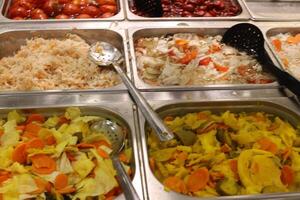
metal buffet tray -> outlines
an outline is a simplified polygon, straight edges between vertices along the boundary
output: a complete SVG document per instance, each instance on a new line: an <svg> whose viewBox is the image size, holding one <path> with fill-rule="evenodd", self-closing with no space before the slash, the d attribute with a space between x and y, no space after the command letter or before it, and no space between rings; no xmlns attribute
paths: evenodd
<svg viewBox="0 0 300 200"><path fill-rule="evenodd" d="M241 13L236 16L222 17L168 17L170 18L164 17L144 17L136 15L130 10L130 5L132 5L133 0L123 0L125 1L126 11L127 18L130 20L145 21L162 21L181 20L246 20L250 18L250 15L249 15L245 6L242 2L242 0L232 0L238 4L241 10Z"/></svg>
<svg viewBox="0 0 300 200"><path fill-rule="evenodd" d="M285 21L300 20L300 11L299 13L300 5L300 1L298 0L244 0L245 7L247 8L253 20L262 21Z"/></svg>
<svg viewBox="0 0 300 200"><path fill-rule="evenodd" d="M6 17L8 12L9 7L13 1L14 0L1 0L0 5L0 12L1 10L0 17L0 21L7 22L41 22L43 23L48 22L75 21L82 21L80 22L89 21L120 21L125 19L124 8L124 4L123 0L117 0L118 12L117 14L111 17L107 18L99 18L81 19L55 19L37 20L13 20Z"/></svg>
<svg viewBox="0 0 300 200"><path fill-rule="evenodd" d="M190 112L194 112L206 110L210 110L214 113L225 112L223 111L229 110L233 112L249 112L262 111L274 114L287 120L296 127L300 122L300 110L294 102L287 98L257 99L247 99L225 100L216 100L209 97L200 101L193 99L188 101L180 99L167 101L157 100L156 99L151 102L162 117L168 115L182 115ZM146 130L147 126L144 119L140 113L141 134L143 157L147 187L148 200L155 200L159 199L170 200L183 200L212 199L203 197L204 198L186 196L172 191L168 192L164 190L163 184L155 177L150 168L148 157L147 136ZM300 199L300 193L293 192L295 193L279 193L256 195L245 195L221 197L217 197L213 199L228 200L240 199L244 200L276 199Z"/></svg>
<svg viewBox="0 0 300 200"><path fill-rule="evenodd" d="M128 56L125 33L123 30L101 29L82 29L77 25L76 29L68 28L62 24L58 25L58 24L48 28L41 26L33 26L26 28L19 28L11 29L3 27L0 31L0 58L13 55L20 47L20 46L25 44L26 39L30 39L34 37L53 38L65 38L66 34L70 33L77 34L85 40L90 44L97 41L104 41L109 42L115 45L124 54L125 60L124 61L128 76L130 76L129 64L128 60ZM126 90L126 88L122 83L111 88L76 90L72 89L52 90L48 90L14 91L2 90L0 93L38 93L65 92L78 92L101 91L109 91Z"/></svg>
<svg viewBox="0 0 300 200"><path fill-rule="evenodd" d="M227 28L223 27L224 28L217 27L219 28L209 27L179 27L175 28L163 28L165 29L157 28L142 28L130 29L128 30L129 34L130 50L132 58L132 71L134 80L136 87L142 90L148 90L146 91L157 90L198 90L221 89L250 89L261 88L259 89L266 88L275 88L279 86L277 82L266 84L212 84L208 85L178 86L153 86L146 83L139 77L138 73L136 57L135 58L134 42L138 39L144 37L149 37L162 36L167 34L182 33L197 33L203 35L216 35L221 34L221 35L225 32Z"/></svg>
<svg viewBox="0 0 300 200"><path fill-rule="evenodd" d="M92 115L101 116L115 121L128 129L128 137L133 150L133 161L132 166L134 171L133 184L141 198L143 197L142 182L143 177L140 164L139 152L139 142L137 125L136 121L137 115L134 104L126 93L122 94L113 94L91 95L87 95L78 102L79 96L75 94L71 94L67 96L63 95L56 95L50 96L39 94L41 95L25 96L22 98L22 102L18 103L18 98L14 99L17 96L12 96L12 99L8 98L0 98L0 117L7 117L7 114L10 110L17 109L24 111L24 113L33 112L43 113L44 115L49 116L56 114L63 114L66 107L75 106L81 109L83 115ZM125 199L124 195L121 195L116 199L121 200ZM7 101L11 102L8 105ZM94 103L93 99L96 100Z"/></svg>
<svg viewBox="0 0 300 200"><path fill-rule="evenodd" d="M278 27L274 28L269 28L266 30L265 31L266 42L271 50L274 57L279 64L280 68L284 70L291 74L293 77L293 74L289 72L289 70L284 67L284 65L281 60L275 49L272 44L270 39L271 37L276 35L280 33L288 33L295 34L300 33L300 27ZM300 1L299 4L300 6Z"/></svg>
<svg viewBox="0 0 300 200"><path fill-rule="evenodd" d="M128 19L137 21L135 20L141 21L139 20L148 21L157 21L184 20L246 20L250 18L250 17L247 11L246 10L245 6L242 2L241 4L241 0L232 0L234 1L238 4L241 10L241 13L236 16L224 17L145 17L139 16L130 11L130 5L132 4L133 0L123 0L125 1L126 13Z"/></svg>

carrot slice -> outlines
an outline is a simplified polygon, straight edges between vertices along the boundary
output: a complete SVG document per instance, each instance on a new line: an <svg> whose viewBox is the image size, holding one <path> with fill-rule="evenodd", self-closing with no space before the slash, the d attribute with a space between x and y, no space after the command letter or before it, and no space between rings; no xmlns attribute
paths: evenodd
<svg viewBox="0 0 300 200"><path fill-rule="evenodd" d="M230 160L229 164L230 166L230 168L234 174L235 178L238 180L239 180L238 167L238 161L236 160Z"/></svg>
<svg viewBox="0 0 300 200"><path fill-rule="evenodd" d="M172 116L167 116L162 120L165 122L169 122L174 120L174 117Z"/></svg>
<svg viewBox="0 0 300 200"><path fill-rule="evenodd" d="M19 143L21 144L17 145L12 154L12 160L15 162L20 162L18 163L22 164L26 163L27 159L26 147L26 143Z"/></svg>
<svg viewBox="0 0 300 200"><path fill-rule="evenodd" d="M282 168L281 173L281 180L284 185L288 185L288 186L293 184L295 175L294 176L294 172L292 168L288 165L284 165Z"/></svg>
<svg viewBox="0 0 300 200"><path fill-rule="evenodd" d="M34 179L35 183L38 188L38 189L30 193L31 194L40 194L46 191L49 191L49 186L51 191L51 186L49 182L41 178L37 177L35 178Z"/></svg>
<svg viewBox="0 0 300 200"><path fill-rule="evenodd" d="M76 191L76 190L77 189L72 186L68 186L64 188L59 190L55 190L60 194L67 194L72 193Z"/></svg>
<svg viewBox="0 0 300 200"><path fill-rule="evenodd" d="M2 174L0 177L0 185L3 185L1 184L12 177L10 173L6 173L8 174Z"/></svg>
<svg viewBox="0 0 300 200"><path fill-rule="evenodd" d="M56 170L56 163L54 159L46 155L42 154L38 154L31 157L30 158L32 162L32 170L37 173L40 174L49 174Z"/></svg>
<svg viewBox="0 0 300 200"><path fill-rule="evenodd" d="M107 158L105 159L109 158L109 154L108 156L107 152L100 148L98 148L97 151L99 155L103 158Z"/></svg>
<svg viewBox="0 0 300 200"><path fill-rule="evenodd" d="M76 160L75 156L71 153L70 152L66 152L67 158L71 161L76 161Z"/></svg>
<svg viewBox="0 0 300 200"><path fill-rule="evenodd" d="M156 166L155 161L156 160L152 157L149 158L150 169L153 171L155 171Z"/></svg>
<svg viewBox="0 0 300 200"><path fill-rule="evenodd" d="M35 138L31 139L28 143L27 141L26 147L26 151L27 151L32 148L39 149L41 149L45 147L45 145L44 141L39 138Z"/></svg>
<svg viewBox="0 0 300 200"><path fill-rule="evenodd" d="M207 66L212 60L212 58L211 57L207 57L205 58L204 58L199 61L199 65L202 65Z"/></svg>
<svg viewBox="0 0 300 200"><path fill-rule="evenodd" d="M30 132L25 131L23 135L22 133L22 137L29 138L27 139L32 139L38 137L38 135Z"/></svg>
<svg viewBox="0 0 300 200"><path fill-rule="evenodd" d="M274 46L276 51L278 51L278 52L282 50L282 44L280 40L278 39L274 39L273 41L272 39L272 43Z"/></svg>
<svg viewBox="0 0 300 200"><path fill-rule="evenodd" d="M26 131L36 135L38 135L39 132L41 128L41 126L37 124L33 123L30 123L26 125L25 130Z"/></svg>
<svg viewBox="0 0 300 200"><path fill-rule="evenodd" d="M91 143L92 144L96 147L94 148L97 148L103 145L104 146L109 147L107 148L111 148L111 144L109 143L105 140L101 140Z"/></svg>
<svg viewBox="0 0 300 200"><path fill-rule="evenodd" d="M197 57L198 52L197 50L194 50L187 52L184 57L179 60L180 63L183 64L187 64Z"/></svg>
<svg viewBox="0 0 300 200"><path fill-rule="evenodd" d="M56 140L54 136L52 135L48 135L50 136L45 137L44 142L45 140L46 145L55 145L56 144Z"/></svg>
<svg viewBox="0 0 300 200"><path fill-rule="evenodd" d="M125 163L129 163L129 160L124 152L121 152L119 155L119 160Z"/></svg>
<svg viewBox="0 0 300 200"><path fill-rule="evenodd" d="M19 125L15 128L18 130L22 131L22 133L25 129L25 125Z"/></svg>
<svg viewBox="0 0 300 200"><path fill-rule="evenodd" d="M77 147L81 149L93 148L96 147L92 144L88 143L80 143L76 145Z"/></svg>
<svg viewBox="0 0 300 200"><path fill-rule="evenodd" d="M205 168L200 168L192 173L188 178L187 181L187 187L188 191L192 192L196 192L204 188L207 184L209 180L209 174L208 169L204 167Z"/></svg>
<svg viewBox="0 0 300 200"><path fill-rule="evenodd" d="M35 113L31 114L30 114L27 119L26 122L28 124L34 121L42 123L44 123L45 119L45 117L43 115Z"/></svg>
<svg viewBox="0 0 300 200"><path fill-rule="evenodd" d="M229 69L230 68L226 66L222 66L218 64L214 63L214 66L217 71L222 72L227 72Z"/></svg>
<svg viewBox="0 0 300 200"><path fill-rule="evenodd" d="M55 179L54 184L55 189L59 190L64 188L68 186L68 176L62 173L62 174L57 175Z"/></svg>
<svg viewBox="0 0 300 200"><path fill-rule="evenodd" d="M61 125L66 123L67 124L71 121L64 116L60 116L59 119L58 125Z"/></svg>
<svg viewBox="0 0 300 200"><path fill-rule="evenodd" d="M179 178L180 177L174 176L173 176L166 178L164 181L164 185L168 188L174 191L181 193L187 193L186 185L185 185L184 181Z"/></svg>
<svg viewBox="0 0 300 200"><path fill-rule="evenodd" d="M271 153L276 154L278 150L277 145L270 140L271 139L265 138L261 138L263 139L260 139L256 142L260 145L260 149L271 152Z"/></svg>

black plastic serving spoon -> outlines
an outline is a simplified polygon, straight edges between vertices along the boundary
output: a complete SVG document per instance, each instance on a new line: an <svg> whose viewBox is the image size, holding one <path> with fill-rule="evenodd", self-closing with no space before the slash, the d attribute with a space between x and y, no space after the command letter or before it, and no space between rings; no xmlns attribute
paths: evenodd
<svg viewBox="0 0 300 200"><path fill-rule="evenodd" d="M161 5L161 0L135 0L135 6L136 6L138 10L143 11L147 13L152 17L162 17L163 13L162 4Z"/></svg>
<svg viewBox="0 0 300 200"><path fill-rule="evenodd" d="M282 70L273 64L266 51L264 47L265 40L262 33L258 27L252 24L248 23L241 23L236 25L235 25L228 29L225 33L222 39L222 42L228 45L238 49L238 50L243 51L253 56L258 60L260 64L268 69L277 79L279 83L283 85L299 97L300 95L300 82L295 78L288 73Z"/></svg>

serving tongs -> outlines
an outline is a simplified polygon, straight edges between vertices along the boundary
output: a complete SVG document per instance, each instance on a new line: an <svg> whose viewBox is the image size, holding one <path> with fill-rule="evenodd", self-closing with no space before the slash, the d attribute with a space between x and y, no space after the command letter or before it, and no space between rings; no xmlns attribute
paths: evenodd
<svg viewBox="0 0 300 200"><path fill-rule="evenodd" d="M161 0L136 0L134 3L137 9L140 11L146 12L148 14L152 17L162 17L163 13L162 4L161 5Z"/></svg>
<svg viewBox="0 0 300 200"><path fill-rule="evenodd" d="M278 67L273 64L266 51L264 45L265 41L262 33L258 27L252 24L248 23L241 23L236 25L235 25L228 29L223 36L222 42L228 45L238 49L238 50L243 51L255 57L261 65L267 68L277 79L279 83L283 85L287 88L297 96L300 97L300 82L295 78L288 73L282 70Z"/></svg>

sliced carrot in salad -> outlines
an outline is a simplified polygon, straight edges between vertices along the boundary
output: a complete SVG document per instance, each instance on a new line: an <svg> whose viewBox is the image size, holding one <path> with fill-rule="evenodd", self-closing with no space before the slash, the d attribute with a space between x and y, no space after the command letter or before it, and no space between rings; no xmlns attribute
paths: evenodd
<svg viewBox="0 0 300 200"><path fill-rule="evenodd" d="M27 159L26 147L26 143L21 143L17 145L14 150L12 154L12 160L15 162L20 162L18 163L22 164L26 163Z"/></svg>
<svg viewBox="0 0 300 200"><path fill-rule="evenodd" d="M292 185L294 181L295 175L293 170L292 167L288 166L290 165L285 165L282 167L281 174L281 180L284 185Z"/></svg>
<svg viewBox="0 0 300 200"><path fill-rule="evenodd" d="M207 66L211 61L212 63L212 58L211 57L208 57L204 58L199 61L199 65L202 65Z"/></svg>
<svg viewBox="0 0 300 200"><path fill-rule="evenodd" d="M59 194L68 194L72 193L76 191L76 190L77 189L72 186L68 186L62 189L56 190Z"/></svg>
<svg viewBox="0 0 300 200"><path fill-rule="evenodd" d="M48 145L55 145L56 144L56 140L54 136L52 135L48 135L50 136L46 136L44 140L47 146Z"/></svg>
<svg viewBox="0 0 300 200"><path fill-rule="evenodd" d="M200 168L195 171L188 177L187 182L187 187L188 191L192 192L196 192L204 188L207 184L209 180L209 173L208 169L204 167L205 168Z"/></svg>
<svg viewBox="0 0 300 200"><path fill-rule="evenodd" d="M40 194L46 191L50 192L51 190L51 184L47 181L39 177L35 177L37 178L34 178L35 183L38 188L38 189L30 193L31 194Z"/></svg>
<svg viewBox="0 0 300 200"><path fill-rule="evenodd" d="M214 62L214 66L217 71L222 72L227 72L229 69L229 67L220 65L215 63Z"/></svg>
<svg viewBox="0 0 300 200"><path fill-rule="evenodd" d="M183 64L187 64L191 62L191 61L197 57L198 52L195 48L194 50L188 51L185 55L184 57L179 60L179 63Z"/></svg>
<svg viewBox="0 0 300 200"><path fill-rule="evenodd" d="M105 146L109 148L111 148L111 144L105 140L101 140L91 143L92 144L96 147L94 148L97 148L101 146Z"/></svg>
<svg viewBox="0 0 300 200"><path fill-rule="evenodd" d="M174 176L173 176L166 178L164 181L164 183L165 187L166 187L176 192L183 193L187 193L187 189L185 184L184 181L179 178L180 177Z"/></svg>
<svg viewBox="0 0 300 200"><path fill-rule="evenodd" d="M99 155L103 158L108 159L109 157L108 153L102 149L100 148L98 148L97 151Z"/></svg>
<svg viewBox="0 0 300 200"><path fill-rule="evenodd" d="M260 145L260 149L271 152L271 153L276 154L278 151L277 145L270 140L271 139L265 138L261 138L263 139L260 139L256 142Z"/></svg>
<svg viewBox="0 0 300 200"><path fill-rule="evenodd" d="M35 121L36 122L44 123L45 119L46 118L42 115L41 114L33 113L34 114L30 114L27 119L26 122L28 124Z"/></svg>
<svg viewBox="0 0 300 200"><path fill-rule="evenodd" d="M124 152L121 152L119 155L119 160L125 163L129 163L130 160L129 160Z"/></svg>
<svg viewBox="0 0 300 200"><path fill-rule="evenodd" d="M0 185L3 185L1 184L12 177L13 176L9 173L4 173L6 174L1 174L0 177Z"/></svg>
<svg viewBox="0 0 300 200"><path fill-rule="evenodd" d="M32 139L26 143L26 151L28 151L28 150L33 148L36 149L41 149L45 147L45 144L43 140L39 138L34 138Z"/></svg>
<svg viewBox="0 0 300 200"><path fill-rule="evenodd" d="M54 159L49 156L42 154L38 154L31 157L30 158L31 162L32 160L32 169L35 173L42 174L49 174L56 170L56 163Z"/></svg>
<svg viewBox="0 0 300 200"><path fill-rule="evenodd" d="M275 50L279 52L280 51L282 50L282 44L280 40L279 39L275 39L271 41L273 42L272 43L275 48Z"/></svg>
<svg viewBox="0 0 300 200"><path fill-rule="evenodd" d="M62 173L62 174L57 175L55 179L54 184L55 189L59 190L64 188L68 186L68 176Z"/></svg>
<svg viewBox="0 0 300 200"><path fill-rule="evenodd" d="M41 126L35 123L30 123L26 125L25 130L27 132L29 132L35 135L39 135L38 134L41 129Z"/></svg>
<svg viewBox="0 0 300 200"><path fill-rule="evenodd" d="M79 149L83 149L92 148L96 147L92 144L88 143L80 143L76 145Z"/></svg>

